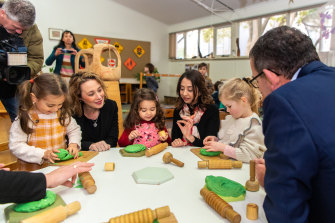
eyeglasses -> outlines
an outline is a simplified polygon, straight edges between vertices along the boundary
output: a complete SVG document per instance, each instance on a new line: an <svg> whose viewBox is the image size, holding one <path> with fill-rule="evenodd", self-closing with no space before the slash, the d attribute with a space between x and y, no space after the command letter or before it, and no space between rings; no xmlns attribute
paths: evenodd
<svg viewBox="0 0 335 223"><path fill-rule="evenodd" d="M254 77L250 80L248 80L248 83L254 87L255 88L259 88L258 83L256 79L262 75L263 74L265 73L263 71L261 72Z"/></svg>

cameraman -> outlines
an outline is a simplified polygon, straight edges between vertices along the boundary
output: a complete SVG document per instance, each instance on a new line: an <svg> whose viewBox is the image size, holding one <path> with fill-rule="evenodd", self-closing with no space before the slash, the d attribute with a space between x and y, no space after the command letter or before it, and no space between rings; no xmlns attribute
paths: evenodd
<svg viewBox="0 0 335 223"><path fill-rule="evenodd" d="M0 40L9 38L12 35L17 35L22 38L27 50L27 65L30 69L31 77L35 76L41 69L44 60L43 51L43 41L39 30L36 24L34 24L36 15L34 6L28 0L8 0L6 1L0 0ZM17 115L18 106L18 102L15 96L17 85L11 85L6 82L6 80L0 80L0 99L9 114L12 121L14 120Z"/></svg>

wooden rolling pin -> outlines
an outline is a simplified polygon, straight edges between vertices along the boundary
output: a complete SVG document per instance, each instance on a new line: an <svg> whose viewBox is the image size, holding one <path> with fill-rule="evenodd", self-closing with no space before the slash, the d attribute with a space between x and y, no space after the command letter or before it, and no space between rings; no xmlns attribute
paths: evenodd
<svg viewBox="0 0 335 223"><path fill-rule="evenodd" d="M233 223L237 223L241 222L241 218L240 214L234 211L231 205L230 205L221 198L216 194L214 192L210 191L206 188L202 188L204 189L201 189L200 193L205 200L207 204L209 204L215 211L228 220Z"/></svg>
<svg viewBox="0 0 335 223"><path fill-rule="evenodd" d="M109 221L109 223L152 223L155 219L159 219L164 218L170 216L170 211L169 206L163 206L165 207L157 208L154 210L149 209L149 208L134 212L124 215L112 218Z"/></svg>
<svg viewBox="0 0 335 223"><path fill-rule="evenodd" d="M164 142L166 143L161 143L155 146L151 147L151 148L146 150L145 153L146 156L149 157L156 154L161 152L162 151L167 147L168 147L168 143Z"/></svg>
<svg viewBox="0 0 335 223"><path fill-rule="evenodd" d="M61 206L61 205L54 208L48 210L36 215L21 221L21 223L34 223L38 222L49 223L56 223L60 222L64 220L69 216L72 215L77 212L81 209L81 204L77 201L75 201L65 206Z"/></svg>
<svg viewBox="0 0 335 223"><path fill-rule="evenodd" d="M208 167L208 169L225 169L240 168L242 167L242 163L241 161L223 160L207 160L203 161L198 161L198 168L204 168Z"/></svg>
<svg viewBox="0 0 335 223"><path fill-rule="evenodd" d="M83 186L89 194L94 194L97 189L97 188L95 184L95 182L93 178L89 172L82 172L84 173L79 173L78 175L80 179Z"/></svg>

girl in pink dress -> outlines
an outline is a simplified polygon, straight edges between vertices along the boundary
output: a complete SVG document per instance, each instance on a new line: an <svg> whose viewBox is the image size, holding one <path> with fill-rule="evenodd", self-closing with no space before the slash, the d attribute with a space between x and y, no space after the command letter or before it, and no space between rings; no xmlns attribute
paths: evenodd
<svg viewBox="0 0 335 223"><path fill-rule="evenodd" d="M170 144L171 140L166 129L165 124L165 119L163 111L160 105L157 97L155 93L150 89L143 88L138 90L137 90L134 96L133 104L131 106L130 111L124 123L124 127L125 129L120 138L118 142L119 146L123 147L134 144L144 144L148 149L162 142L167 142ZM158 134L162 131L166 134Z"/></svg>

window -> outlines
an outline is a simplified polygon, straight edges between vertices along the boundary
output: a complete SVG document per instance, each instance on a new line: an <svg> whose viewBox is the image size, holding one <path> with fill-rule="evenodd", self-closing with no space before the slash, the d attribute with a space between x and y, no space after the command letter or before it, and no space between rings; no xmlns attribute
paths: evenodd
<svg viewBox="0 0 335 223"><path fill-rule="evenodd" d="M240 56L246 56L248 55L250 50L251 40L252 35L249 34L252 32L253 32L252 27L252 20L248 21L244 21L239 23L239 42L240 52ZM233 56L236 56L236 52L233 52Z"/></svg>
<svg viewBox="0 0 335 223"><path fill-rule="evenodd" d="M185 45L184 33L177 33L176 36L176 59L184 59L184 55Z"/></svg>
<svg viewBox="0 0 335 223"><path fill-rule="evenodd" d="M286 14L280 14L282 15L278 15L267 17L263 17L261 20L262 25L261 27L261 31L262 35L271 29L281 26L282 26L286 25L287 21L286 16Z"/></svg>
<svg viewBox="0 0 335 223"><path fill-rule="evenodd" d="M186 58L196 58L198 55L198 30L191 30L193 31L188 31L186 34Z"/></svg>
<svg viewBox="0 0 335 223"><path fill-rule="evenodd" d="M214 36L213 27L209 28L201 29L200 32L200 38L199 42L200 46L200 52L202 57L206 57L213 53L213 40Z"/></svg>
<svg viewBox="0 0 335 223"><path fill-rule="evenodd" d="M231 53L231 27L220 27L222 28L217 28L216 33L216 55L221 56L229 56Z"/></svg>

